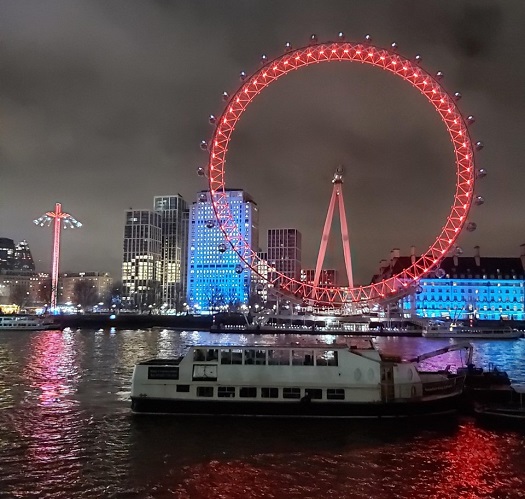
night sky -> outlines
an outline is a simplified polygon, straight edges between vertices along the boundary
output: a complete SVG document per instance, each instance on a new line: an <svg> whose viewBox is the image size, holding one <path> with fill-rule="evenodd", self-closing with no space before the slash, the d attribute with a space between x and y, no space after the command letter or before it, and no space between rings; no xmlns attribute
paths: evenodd
<svg viewBox="0 0 525 499"><path fill-rule="evenodd" d="M125 209L152 209L153 196L180 193L190 203L207 184L195 171L208 160L198 143L212 134L206 117L222 112L221 93L238 88L240 70L250 72L259 67L260 55L279 56L288 40L296 47L304 46L313 32L323 41L334 40L340 30L352 41L362 41L369 32L375 44L386 47L396 40L401 56L423 56L423 69L444 72L443 84L449 92L461 91L460 109L477 117L471 131L474 139L485 143L477 164L490 174L477 185L476 193L485 196L486 204L473 208L470 218L478 224L478 231L462 234L459 243L468 255L479 244L482 256L517 256L525 239L525 170L522 157L525 132L525 3L521 0L500 2L479 0L465 1L254 1L48 1L0 0L0 236L29 242L39 271L50 271L52 231L34 226L32 220L62 201L63 208L84 224L82 229L63 233L61 271L109 271L119 281ZM394 246L407 254L413 243L421 253L430 245L446 220L455 189L455 168L452 147L442 121L427 100L406 82L378 69L349 62L317 65L292 73L265 90L245 112L233 137L226 166L228 187L248 190L260 207L262 247L266 246L267 227L296 227L303 232L303 267L314 266L332 186L331 179L337 164L346 165L344 190L356 280L365 283ZM343 267L338 228L335 224L325 267Z"/></svg>

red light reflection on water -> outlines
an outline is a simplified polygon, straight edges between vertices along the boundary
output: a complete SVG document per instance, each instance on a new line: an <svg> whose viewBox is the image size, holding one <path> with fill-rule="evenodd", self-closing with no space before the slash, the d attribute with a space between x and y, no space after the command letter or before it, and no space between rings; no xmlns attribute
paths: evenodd
<svg viewBox="0 0 525 499"><path fill-rule="evenodd" d="M48 331L34 336L31 341L27 364L24 370L24 376L27 380L31 389L28 393L26 403L26 418L17 420L23 423L17 429L30 443L28 450L32 455L32 459L42 462L52 462L59 458L70 458L76 451L75 446L71 445L75 430L74 425L73 409L75 405L74 400L69 396L73 394L78 379L71 337L61 331Z"/></svg>
<svg viewBox="0 0 525 499"><path fill-rule="evenodd" d="M436 497L454 496L459 497L488 497L497 488L506 485L499 482L494 471L499 470L506 464L497 445L497 435L484 430L471 423L461 426L457 436L449 442L448 448L442 454L443 465L441 478L436 481Z"/></svg>

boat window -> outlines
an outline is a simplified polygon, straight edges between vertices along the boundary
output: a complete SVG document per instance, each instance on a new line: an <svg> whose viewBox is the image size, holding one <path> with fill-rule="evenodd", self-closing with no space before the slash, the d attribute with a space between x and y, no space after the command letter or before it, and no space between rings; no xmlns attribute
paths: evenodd
<svg viewBox="0 0 525 499"><path fill-rule="evenodd" d="M202 397L213 397L213 387L203 386L198 386L197 389L197 396Z"/></svg>
<svg viewBox="0 0 525 499"><path fill-rule="evenodd" d="M218 349L208 349L206 355L206 361L214 361L218 360Z"/></svg>
<svg viewBox="0 0 525 499"><path fill-rule="evenodd" d="M288 399L299 399L300 397L300 388L283 388L283 398Z"/></svg>
<svg viewBox="0 0 525 499"><path fill-rule="evenodd" d="M308 398L315 399L322 399L322 389L318 389L306 388L305 390L305 394L310 397Z"/></svg>
<svg viewBox="0 0 525 499"><path fill-rule="evenodd" d="M285 349L286 350L268 350L268 365L290 365L289 353L290 354L289 350Z"/></svg>
<svg viewBox="0 0 525 499"><path fill-rule="evenodd" d="M196 361L204 361L206 357L206 349L200 349L200 348L194 350L193 360Z"/></svg>
<svg viewBox="0 0 525 499"><path fill-rule="evenodd" d="M226 397L231 398L235 397L235 387L220 386L219 388L218 386L218 397Z"/></svg>
<svg viewBox="0 0 525 499"><path fill-rule="evenodd" d="M221 364L230 364L232 363L232 359L231 350L227 349L221 349Z"/></svg>
<svg viewBox="0 0 525 499"><path fill-rule="evenodd" d="M242 349L221 349L221 364L232 364L237 365L242 364Z"/></svg>
<svg viewBox="0 0 525 499"><path fill-rule="evenodd" d="M266 365L266 350L248 349L244 351L245 357L244 364L249 364Z"/></svg>
<svg viewBox="0 0 525 499"><path fill-rule="evenodd" d="M322 350L316 352L316 365L321 366L338 366L338 358L337 351L331 350Z"/></svg>
<svg viewBox="0 0 525 499"><path fill-rule="evenodd" d="M292 365L309 365L314 366L314 361L313 350L306 350L300 349L302 350L292 350Z"/></svg>
<svg viewBox="0 0 525 499"><path fill-rule="evenodd" d="M263 388L265 387L261 388L261 394L262 398L278 398L278 388Z"/></svg>
<svg viewBox="0 0 525 499"><path fill-rule="evenodd" d="M240 397L246 397L255 398L257 395L257 391L256 387L241 387L239 393Z"/></svg>
<svg viewBox="0 0 525 499"><path fill-rule="evenodd" d="M255 353L255 364L260 365L265 365L266 363L266 350L256 350Z"/></svg>
<svg viewBox="0 0 525 499"><path fill-rule="evenodd" d="M255 362L255 350L251 349L248 349L244 351L244 364L254 364Z"/></svg>
<svg viewBox="0 0 525 499"><path fill-rule="evenodd" d="M232 354L232 364L237 365L242 364L242 349L233 349L231 350Z"/></svg>
<svg viewBox="0 0 525 499"><path fill-rule="evenodd" d="M183 392L187 393L190 392L190 385L176 385L176 391L179 392Z"/></svg>
<svg viewBox="0 0 525 499"><path fill-rule="evenodd" d="M344 400L345 398L345 393L344 389L327 389L327 399L330 400Z"/></svg>

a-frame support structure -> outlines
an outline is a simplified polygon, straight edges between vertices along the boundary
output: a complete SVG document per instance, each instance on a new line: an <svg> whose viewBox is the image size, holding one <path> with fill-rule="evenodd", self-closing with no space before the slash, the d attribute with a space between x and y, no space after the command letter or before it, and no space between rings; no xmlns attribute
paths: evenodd
<svg viewBox="0 0 525 499"><path fill-rule="evenodd" d="M338 205L341 229L342 240L346 271L348 280L348 286L353 289L353 278L349 234L344 204L342 188L344 167L340 166L336 170L332 181L333 185L332 194L323 231L315 272L314 281L313 285L316 289L319 284L320 277L324 261L332 224L335 206L337 201Z"/></svg>

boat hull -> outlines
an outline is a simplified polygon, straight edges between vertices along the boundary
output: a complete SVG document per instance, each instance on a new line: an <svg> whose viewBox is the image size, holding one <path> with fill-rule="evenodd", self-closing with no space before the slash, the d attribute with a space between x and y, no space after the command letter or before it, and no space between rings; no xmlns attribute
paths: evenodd
<svg viewBox="0 0 525 499"><path fill-rule="evenodd" d="M522 338L523 333L519 331L515 331L502 333L458 333L446 331L424 331L422 334L423 337L433 339L431 338L464 339L487 339L502 340L506 339L510 340Z"/></svg>
<svg viewBox="0 0 525 499"><path fill-rule="evenodd" d="M462 392L458 392L444 397L402 401L386 403L381 402L367 403L359 403L345 402L337 403L293 401L288 403L231 401L212 401L144 398L132 397L132 411L136 414L206 415L213 416L289 417L326 418L342 418L346 419L363 418L399 418L438 415L452 414L456 412Z"/></svg>
<svg viewBox="0 0 525 499"><path fill-rule="evenodd" d="M515 428L525 430L525 407L514 407L502 405L500 406L478 406L474 408L476 418L480 423L495 426L502 426Z"/></svg>

